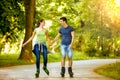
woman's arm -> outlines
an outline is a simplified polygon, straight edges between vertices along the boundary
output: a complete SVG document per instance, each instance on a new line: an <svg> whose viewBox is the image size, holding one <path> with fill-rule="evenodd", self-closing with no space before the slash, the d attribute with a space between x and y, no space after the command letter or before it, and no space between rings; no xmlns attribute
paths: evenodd
<svg viewBox="0 0 120 80"><path fill-rule="evenodd" d="M22 44L22 48L23 47L31 41L32 41L36 33L36 31L34 30L32 35L26 42Z"/></svg>

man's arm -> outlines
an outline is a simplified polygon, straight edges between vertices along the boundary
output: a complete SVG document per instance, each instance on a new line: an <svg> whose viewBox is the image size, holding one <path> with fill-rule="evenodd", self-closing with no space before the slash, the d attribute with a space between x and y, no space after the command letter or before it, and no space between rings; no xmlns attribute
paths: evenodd
<svg viewBox="0 0 120 80"><path fill-rule="evenodd" d="M48 34L48 30L46 30L46 33L45 31L47 41L50 42L50 40Z"/></svg>
<svg viewBox="0 0 120 80"><path fill-rule="evenodd" d="M55 42L60 38L61 34L59 33L58 33L54 40L53 39L52 44Z"/></svg>
<svg viewBox="0 0 120 80"><path fill-rule="evenodd" d="M74 40L74 31L72 31L71 34L72 38L70 46L72 49L72 45Z"/></svg>

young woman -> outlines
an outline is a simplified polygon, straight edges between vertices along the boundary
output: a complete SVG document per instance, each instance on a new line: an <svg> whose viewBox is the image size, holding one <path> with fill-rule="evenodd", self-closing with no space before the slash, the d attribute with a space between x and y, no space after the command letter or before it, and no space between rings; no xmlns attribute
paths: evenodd
<svg viewBox="0 0 120 80"><path fill-rule="evenodd" d="M25 42L22 46L23 47L28 43L33 40L33 44L34 42L33 46L33 50L32 50L36 57L36 69L37 67L35 75L37 79L38 78L40 73L40 53L42 53L44 61L44 63L43 70L47 73L45 74L49 75L49 72L47 68L47 50L48 52L46 44L46 39L48 39L48 31L44 29L45 24L45 20L43 19L42 19L38 21L37 28L35 28L35 31L34 29L32 36L28 39L29 40ZM33 39L34 37L34 41Z"/></svg>

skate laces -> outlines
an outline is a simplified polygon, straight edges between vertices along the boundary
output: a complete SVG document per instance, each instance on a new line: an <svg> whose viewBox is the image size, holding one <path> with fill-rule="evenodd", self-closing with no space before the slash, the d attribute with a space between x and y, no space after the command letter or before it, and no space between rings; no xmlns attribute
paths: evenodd
<svg viewBox="0 0 120 80"><path fill-rule="evenodd" d="M47 74L48 76L49 74L49 72L47 68L45 67L43 67L43 69Z"/></svg>
<svg viewBox="0 0 120 80"><path fill-rule="evenodd" d="M38 70L37 68L36 74L39 74L40 72L39 68Z"/></svg>

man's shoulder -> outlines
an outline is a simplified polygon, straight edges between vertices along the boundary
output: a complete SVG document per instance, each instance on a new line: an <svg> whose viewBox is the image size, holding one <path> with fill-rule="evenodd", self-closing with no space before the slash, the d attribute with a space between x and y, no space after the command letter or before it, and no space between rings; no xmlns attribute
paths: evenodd
<svg viewBox="0 0 120 80"><path fill-rule="evenodd" d="M58 29L61 30L65 28L61 27Z"/></svg>
<svg viewBox="0 0 120 80"><path fill-rule="evenodd" d="M68 27L70 28L74 28L73 27L69 25Z"/></svg>
<svg viewBox="0 0 120 80"><path fill-rule="evenodd" d="M69 29L72 31L74 31L74 28L71 26L69 26Z"/></svg>

